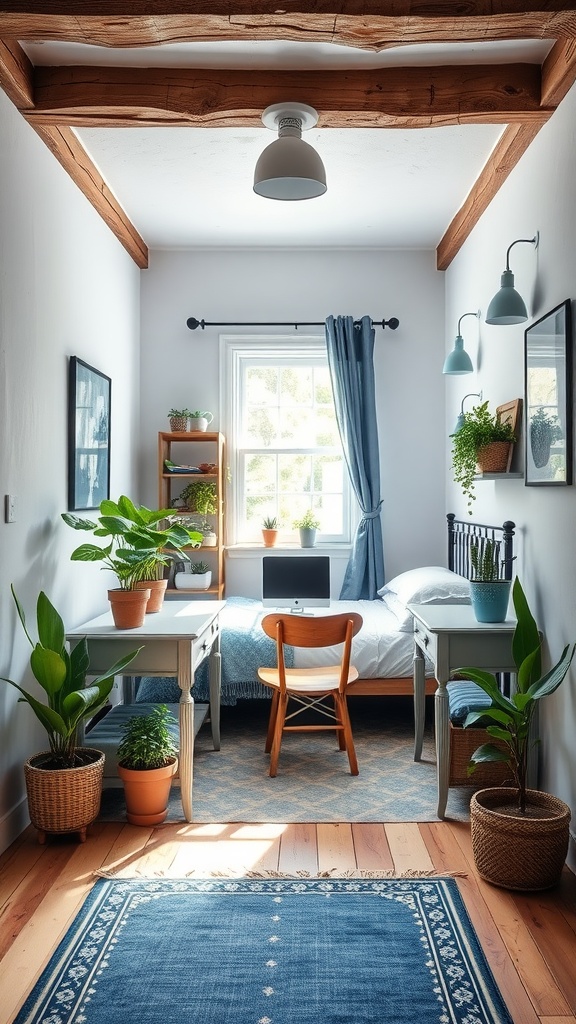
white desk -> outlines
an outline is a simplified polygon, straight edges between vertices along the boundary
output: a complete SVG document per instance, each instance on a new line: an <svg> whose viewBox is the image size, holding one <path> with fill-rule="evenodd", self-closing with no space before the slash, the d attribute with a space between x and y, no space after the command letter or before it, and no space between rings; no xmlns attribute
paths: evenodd
<svg viewBox="0 0 576 1024"><path fill-rule="evenodd" d="M131 675L143 675L176 676L181 692L179 708L180 749L179 766L183 812L187 821L192 821L193 750L194 736L194 702L191 691L194 683L194 671L206 657L211 657L209 670L211 715L218 717L220 704L220 669L219 614L225 602L215 601L165 602L161 612L147 615L143 627L127 630L119 630L114 626L112 616L109 612L90 620L67 633L67 639L74 642L87 637L91 674L98 675L104 672L121 657L142 646L142 650L128 668ZM215 747L219 746L219 721L212 722Z"/></svg>
<svg viewBox="0 0 576 1024"><path fill-rule="evenodd" d="M445 605L408 605L414 619L414 693L423 693L425 666L424 657L426 653L433 665L438 687L435 696L435 734L437 769L438 801L437 813L439 818L444 818L448 793L450 748L448 698L446 684L457 669L468 666L495 672L517 672L512 653L512 640L516 624L515 618L501 623L478 623L470 605ZM421 758L423 728L423 716L417 717L416 727L415 761Z"/></svg>

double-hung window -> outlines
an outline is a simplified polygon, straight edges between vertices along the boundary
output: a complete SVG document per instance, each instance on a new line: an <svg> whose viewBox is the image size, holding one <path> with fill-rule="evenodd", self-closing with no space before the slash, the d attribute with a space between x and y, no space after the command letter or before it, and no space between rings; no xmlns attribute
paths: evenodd
<svg viewBox="0 0 576 1024"><path fill-rule="evenodd" d="M277 519L281 542L298 541L293 523L310 509L320 523L317 539L321 542L346 542L350 540L350 487L336 420L325 343L320 338L222 337L223 390L222 400L230 476L231 507L227 508L228 542L235 544L261 542L262 521L268 517Z"/></svg>

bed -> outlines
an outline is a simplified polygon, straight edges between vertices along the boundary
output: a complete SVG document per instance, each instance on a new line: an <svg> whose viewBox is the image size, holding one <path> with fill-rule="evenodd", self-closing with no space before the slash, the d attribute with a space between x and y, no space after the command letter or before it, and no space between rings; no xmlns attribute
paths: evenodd
<svg viewBox="0 0 576 1024"><path fill-rule="evenodd" d="M413 695L413 620L406 607L410 604L469 603L470 548L472 541L482 546L489 540L495 542L510 575L513 556L514 523L506 522L501 526L492 526L459 520L451 513L447 516L448 566L428 566L409 570L392 579L380 590L378 600L348 602L336 601L327 609L315 609L318 614L354 610L363 615L364 625L353 641L353 661L359 672L359 679L349 687L348 695ZM229 597L221 614L221 643L222 665L221 704L232 705L242 698L270 698L270 691L257 681L257 668L275 665L275 644L261 631L260 620L266 612L260 601L241 597ZM178 702L179 692L175 679L144 677L138 683L136 700L146 702L159 701ZM338 650L298 650L291 652L295 667L313 666L315 660L338 662ZM194 685L194 696L197 701L209 701L207 667L205 663L197 672ZM425 694L434 694L437 685L430 671L425 683Z"/></svg>

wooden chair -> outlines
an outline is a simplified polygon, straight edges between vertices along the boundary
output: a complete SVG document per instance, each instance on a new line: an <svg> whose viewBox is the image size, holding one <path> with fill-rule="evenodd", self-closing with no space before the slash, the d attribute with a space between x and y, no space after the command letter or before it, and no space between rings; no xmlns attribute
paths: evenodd
<svg viewBox="0 0 576 1024"><path fill-rule="evenodd" d="M363 619L358 613L350 613L313 617L290 614L271 613L262 619L262 629L277 643L277 668L259 668L258 675L261 682L273 690L272 701L265 749L270 755L269 776L276 777L283 732L336 730L340 748L347 752L352 776L359 773L347 703L346 686L358 678L358 671L350 662L352 639L362 627ZM312 648L323 648L343 643L342 661L333 665L305 669L287 668L285 662L284 645ZM330 724L288 724L309 707L330 720Z"/></svg>

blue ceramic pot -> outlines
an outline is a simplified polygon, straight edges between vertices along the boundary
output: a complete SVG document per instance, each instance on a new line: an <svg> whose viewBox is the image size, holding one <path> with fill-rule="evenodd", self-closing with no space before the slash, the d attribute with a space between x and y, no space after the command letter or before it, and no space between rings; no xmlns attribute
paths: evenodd
<svg viewBox="0 0 576 1024"><path fill-rule="evenodd" d="M506 620L511 586L511 581L506 580L488 581L470 581L470 593L472 606L477 622L502 622Z"/></svg>

